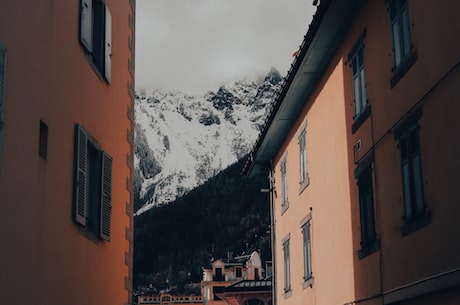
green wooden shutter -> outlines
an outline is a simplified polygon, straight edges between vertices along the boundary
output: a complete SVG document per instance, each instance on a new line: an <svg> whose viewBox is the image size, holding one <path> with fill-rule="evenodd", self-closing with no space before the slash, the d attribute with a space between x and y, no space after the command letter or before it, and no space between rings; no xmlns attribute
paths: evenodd
<svg viewBox="0 0 460 305"><path fill-rule="evenodd" d="M80 41L90 53L93 49L93 11L92 0L81 0L80 5L81 3L80 10Z"/></svg>
<svg viewBox="0 0 460 305"><path fill-rule="evenodd" d="M111 80L111 68L112 46L112 17L110 12L107 6L105 6L105 45L104 49L105 55L105 60L104 65L105 69L104 73L106 81L110 84Z"/></svg>
<svg viewBox="0 0 460 305"><path fill-rule="evenodd" d="M86 226L87 203L86 204L87 198L87 153L88 137L85 131L81 126L77 125L76 130L76 174L75 207L75 217L76 222L82 224L80 225Z"/></svg>
<svg viewBox="0 0 460 305"><path fill-rule="evenodd" d="M100 236L103 240L110 241L111 214L112 204L111 195L112 197L112 159L107 153L103 152L102 162L102 166L101 199L101 207L100 232Z"/></svg>

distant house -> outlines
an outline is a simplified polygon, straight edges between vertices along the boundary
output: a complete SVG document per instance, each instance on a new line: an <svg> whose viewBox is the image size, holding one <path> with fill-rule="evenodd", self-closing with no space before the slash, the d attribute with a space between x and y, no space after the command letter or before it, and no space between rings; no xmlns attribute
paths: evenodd
<svg viewBox="0 0 460 305"><path fill-rule="evenodd" d="M321 0L313 19L260 136L248 160L244 172L250 175L258 171L265 171L270 179L274 252L274 303L279 305L382 304L460 304L460 223L460 193L458 184L460 173L460 142L457 135L460 130L460 41L460 2L455 0L438 2L410 0Z"/></svg>
<svg viewBox="0 0 460 305"><path fill-rule="evenodd" d="M227 303L217 296L217 293L223 291L222 289L230 285L243 280L248 280L253 281L262 279L263 271L261 258L258 252L255 251L251 254L234 257L230 257L225 260L221 259L217 259L211 262L211 268L203 269L203 276L202 283L201 281L203 301L205 305L220 305Z"/></svg>
<svg viewBox="0 0 460 305"><path fill-rule="evenodd" d="M133 112L134 84L135 0L80 0L58 1L51 0L33 1L18 0L14 1L2 1L0 12L0 207L0 238L3 242L0 257L0 299L2 304L71 304L76 305L131 304L133 240Z"/></svg>
<svg viewBox="0 0 460 305"><path fill-rule="evenodd" d="M203 301L202 296L188 295L184 295L174 296L170 294L161 294L154 296L146 295L138 296L137 303L139 305L178 305L203 305Z"/></svg>

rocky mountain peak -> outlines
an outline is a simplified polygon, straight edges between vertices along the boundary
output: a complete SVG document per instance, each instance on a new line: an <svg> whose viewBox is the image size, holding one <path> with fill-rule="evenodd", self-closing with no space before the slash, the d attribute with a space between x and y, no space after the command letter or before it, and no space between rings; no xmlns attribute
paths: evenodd
<svg viewBox="0 0 460 305"><path fill-rule="evenodd" d="M229 166L248 153L254 144L264 120L279 90L282 79L278 71L272 69L269 73L258 80L246 80L224 85L203 95L194 96L178 92L155 91L150 94L137 94L135 101L136 124L135 129L135 209L138 214L154 206L165 204L188 192Z"/></svg>

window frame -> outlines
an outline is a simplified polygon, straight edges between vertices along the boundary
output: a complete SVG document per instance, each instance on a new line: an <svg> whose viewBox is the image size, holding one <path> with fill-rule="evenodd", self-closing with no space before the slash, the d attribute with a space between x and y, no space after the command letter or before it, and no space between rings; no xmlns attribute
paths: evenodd
<svg viewBox="0 0 460 305"><path fill-rule="evenodd" d="M389 8L391 28L392 37L393 55L393 64L395 70L405 61L406 61L412 49L412 44L410 30L410 22L408 10L408 5L407 0L390 0L388 4L389 4Z"/></svg>
<svg viewBox="0 0 460 305"><path fill-rule="evenodd" d="M365 58L365 45L364 41L367 34L367 30L364 30L348 54L348 61L351 73L353 101L353 118L352 133L354 133L371 114L371 108L368 97ZM356 88L356 84L358 84L358 89Z"/></svg>
<svg viewBox="0 0 460 305"><path fill-rule="evenodd" d="M235 277L238 278L242 278L243 276L243 268L241 267L237 267L239 266L235 267Z"/></svg>
<svg viewBox="0 0 460 305"><path fill-rule="evenodd" d="M93 68L101 79L102 77L109 85L111 82L111 69L112 47L112 16L109 9L104 0L80 0L80 13L79 40L85 51Z"/></svg>
<svg viewBox="0 0 460 305"><path fill-rule="evenodd" d="M365 65L364 48L364 43L362 38L358 43L354 50L353 54L350 58L350 63L352 75L352 84L354 107L354 121L364 112L366 107L368 103L367 95L366 80Z"/></svg>
<svg viewBox="0 0 460 305"><path fill-rule="evenodd" d="M387 0L388 9L390 20L390 29L391 33L393 68L392 67L393 76L390 81L391 88L393 88L417 60L417 54L414 49L412 41L411 26L408 1L406 0Z"/></svg>
<svg viewBox="0 0 460 305"><path fill-rule="evenodd" d="M364 160L355 171L355 176L358 188L358 200L360 217L360 234L361 238L360 245L360 249L358 253L359 258L361 259L380 249L380 243L377 238L376 223L376 216L375 211L373 177L372 165L374 161L374 155L372 154Z"/></svg>
<svg viewBox="0 0 460 305"><path fill-rule="evenodd" d="M97 142L86 130L83 126L76 124L75 129L74 185L74 200L73 219L78 224L88 233L104 241L110 241L111 227L112 191L112 159L106 152L102 150Z"/></svg>
<svg viewBox="0 0 460 305"><path fill-rule="evenodd" d="M219 281L217 282L224 281L224 271L222 267L216 267L215 270L214 281Z"/></svg>
<svg viewBox="0 0 460 305"><path fill-rule="evenodd" d="M280 163L281 186L281 205L282 209L281 212L282 214L287 210L289 206L288 193L287 172L287 157L288 156L284 155Z"/></svg>
<svg viewBox="0 0 460 305"><path fill-rule="evenodd" d="M427 208L425 200L423 183L424 185L420 134L420 128L419 121L422 115L421 108L418 108L403 122L395 129L395 139L398 143L398 147L400 156L400 167L403 204L403 219L404 223L401 229L401 234L404 236L418 229L431 223L431 213Z"/></svg>
<svg viewBox="0 0 460 305"><path fill-rule="evenodd" d="M307 152L306 133L306 121L301 128L301 130L297 136L298 140L299 150L299 194L309 185L310 181L308 167L308 156Z"/></svg>
<svg viewBox="0 0 460 305"><path fill-rule="evenodd" d="M291 282L290 261L290 234L289 234L282 240L283 254L283 259L284 279L284 286L283 290L285 295L288 296L288 295L291 291Z"/></svg>
<svg viewBox="0 0 460 305"><path fill-rule="evenodd" d="M304 272L303 281L304 279L303 286L305 288L313 286L313 281L312 258L312 250L311 217L311 212L300 222L301 227L303 246L303 256Z"/></svg>

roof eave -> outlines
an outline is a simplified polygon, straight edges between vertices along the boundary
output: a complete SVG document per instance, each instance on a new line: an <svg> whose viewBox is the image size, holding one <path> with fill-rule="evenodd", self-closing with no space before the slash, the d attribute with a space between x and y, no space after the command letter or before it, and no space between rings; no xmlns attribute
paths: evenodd
<svg viewBox="0 0 460 305"><path fill-rule="evenodd" d="M290 130L297 120L302 108L309 98L328 65L330 60L339 46L349 27L363 0L323 0L318 7L300 48L300 52L293 62L280 92L274 103L271 111L243 169L243 174L251 176L271 167L271 163L281 147Z"/></svg>

